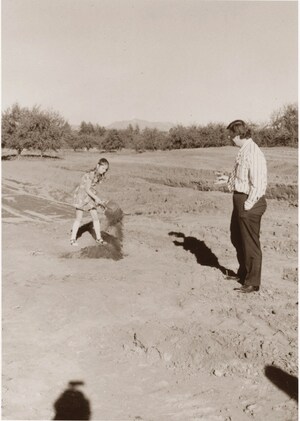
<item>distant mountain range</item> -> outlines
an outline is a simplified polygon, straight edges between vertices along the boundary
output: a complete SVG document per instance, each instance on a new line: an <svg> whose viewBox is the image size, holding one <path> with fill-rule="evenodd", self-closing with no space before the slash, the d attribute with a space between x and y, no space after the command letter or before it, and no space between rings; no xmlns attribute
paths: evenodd
<svg viewBox="0 0 300 421"><path fill-rule="evenodd" d="M151 129L155 128L161 131L169 131L170 128L176 126L172 123L168 122L153 122L137 119L131 119L133 120L118 121L114 122L107 126L106 127L106 128L111 129L125 129L131 124L134 129L137 124L141 130L145 129L146 127Z"/></svg>
<svg viewBox="0 0 300 421"><path fill-rule="evenodd" d="M136 119L131 119L133 120L117 121L114 122L109 125L105 126L106 129L115 129L120 130L125 129L131 124L133 128L135 128L137 124L141 130L145 129L146 127L151 129L155 128L161 131L170 131L168 130L176 125L170 122L152 122L144 120ZM71 124L71 128L74 130L79 130L81 125L77 125Z"/></svg>

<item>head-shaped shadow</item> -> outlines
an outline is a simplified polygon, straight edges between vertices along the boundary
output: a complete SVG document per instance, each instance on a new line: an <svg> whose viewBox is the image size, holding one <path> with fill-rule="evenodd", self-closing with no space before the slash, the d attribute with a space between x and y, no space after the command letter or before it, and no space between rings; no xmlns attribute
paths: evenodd
<svg viewBox="0 0 300 421"><path fill-rule="evenodd" d="M205 242L197 239L197 238L191 236L187 236L180 232L169 232L169 236L172 236L181 239L181 241L175 240L172 242L177 246L181 246L185 250L190 252L196 257L197 261L200 265L212 267L219 269L224 275L234 276L236 274L231 270L226 268L220 264L217 257L211 250L211 249L206 246Z"/></svg>
<svg viewBox="0 0 300 421"><path fill-rule="evenodd" d="M291 398L298 402L298 378L285 372L281 369L275 366L267 365L265 368L265 374L268 379L278 388L287 394Z"/></svg>
<svg viewBox="0 0 300 421"><path fill-rule="evenodd" d="M70 381L69 386L59 397L54 403L55 415L54 420L90 420L91 414L90 404L89 401L80 390L77 390L79 386L83 386L85 382L77 381Z"/></svg>

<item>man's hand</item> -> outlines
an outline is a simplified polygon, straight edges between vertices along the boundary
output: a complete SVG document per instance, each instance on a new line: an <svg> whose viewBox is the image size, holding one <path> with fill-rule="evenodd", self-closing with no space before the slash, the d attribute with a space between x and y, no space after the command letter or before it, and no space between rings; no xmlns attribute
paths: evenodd
<svg viewBox="0 0 300 421"><path fill-rule="evenodd" d="M253 205L248 204L247 201L244 203L244 210L246 210L246 211L251 209L253 206Z"/></svg>

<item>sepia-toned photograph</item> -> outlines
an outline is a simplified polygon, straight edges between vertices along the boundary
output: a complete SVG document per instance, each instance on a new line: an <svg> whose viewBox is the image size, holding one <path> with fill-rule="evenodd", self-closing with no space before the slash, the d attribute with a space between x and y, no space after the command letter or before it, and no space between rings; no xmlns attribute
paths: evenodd
<svg viewBox="0 0 300 421"><path fill-rule="evenodd" d="M2 345L1 420L190 421L298 421L298 1L204 0L1 0L2 71L1 86L2 264Z"/></svg>

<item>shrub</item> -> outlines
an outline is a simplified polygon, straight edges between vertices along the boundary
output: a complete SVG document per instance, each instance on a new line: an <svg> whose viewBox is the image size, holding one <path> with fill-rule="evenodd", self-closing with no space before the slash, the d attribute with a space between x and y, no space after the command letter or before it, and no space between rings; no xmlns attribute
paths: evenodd
<svg viewBox="0 0 300 421"><path fill-rule="evenodd" d="M50 149L56 151L61 147L62 139L65 132L65 121L58 113L49 111L43 111L38 107L36 106L31 109L21 107L16 103L12 108L5 111L2 115L3 145L9 148L16 149L19 155L23 149L40 150L41 154Z"/></svg>
<svg viewBox="0 0 300 421"><path fill-rule="evenodd" d="M111 130L109 130L104 138L102 143L102 147L106 150L118 150L123 148L124 146L123 140L122 139L118 131L119 130L113 129Z"/></svg>

